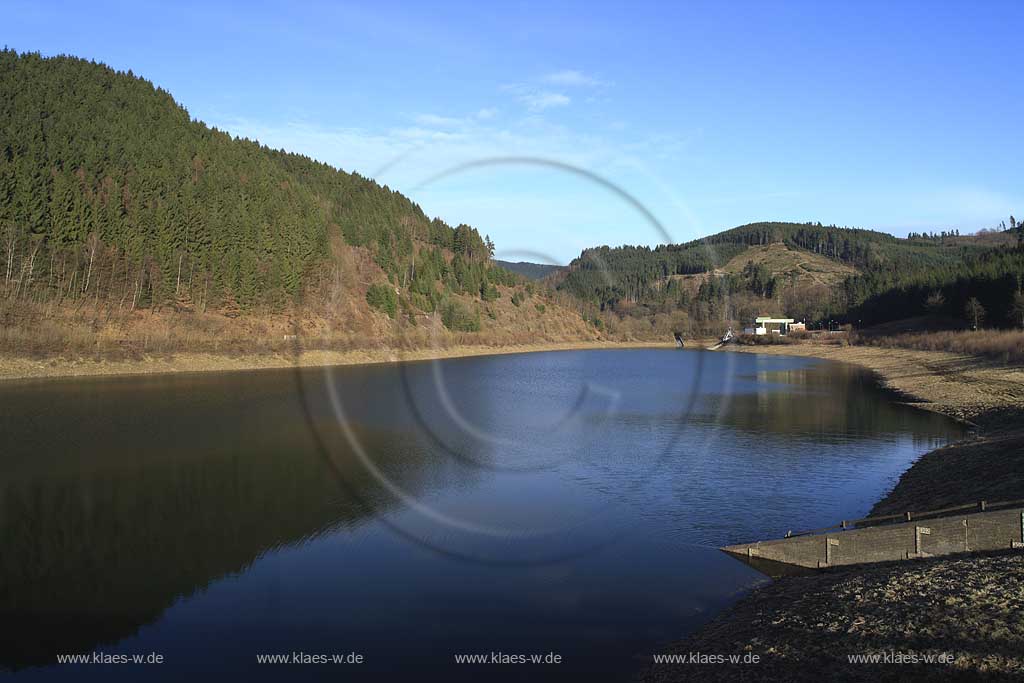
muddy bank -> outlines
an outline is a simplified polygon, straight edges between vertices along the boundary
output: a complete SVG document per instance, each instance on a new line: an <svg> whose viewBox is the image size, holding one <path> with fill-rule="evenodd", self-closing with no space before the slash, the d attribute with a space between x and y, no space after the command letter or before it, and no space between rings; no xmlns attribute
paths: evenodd
<svg viewBox="0 0 1024 683"><path fill-rule="evenodd" d="M652 342L577 341L500 346L472 346L464 345L406 350L383 347L341 351L312 351L287 354L253 354L225 355L206 353L181 353L147 356L137 359L93 359L78 357L63 357L40 359L16 356L0 357L0 381L18 379L224 371L240 371L273 368L386 363L472 356L566 350L626 348L672 348L672 343Z"/></svg>

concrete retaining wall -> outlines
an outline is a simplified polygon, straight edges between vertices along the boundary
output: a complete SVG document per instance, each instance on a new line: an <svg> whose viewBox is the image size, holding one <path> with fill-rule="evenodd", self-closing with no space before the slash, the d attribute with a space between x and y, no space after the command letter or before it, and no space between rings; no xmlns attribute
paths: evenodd
<svg viewBox="0 0 1024 683"><path fill-rule="evenodd" d="M842 531L812 536L805 536L729 546L721 549L741 559L758 558L805 568L818 568L945 555L956 553L1016 548L1024 548L1024 507L1004 510L938 518Z"/></svg>

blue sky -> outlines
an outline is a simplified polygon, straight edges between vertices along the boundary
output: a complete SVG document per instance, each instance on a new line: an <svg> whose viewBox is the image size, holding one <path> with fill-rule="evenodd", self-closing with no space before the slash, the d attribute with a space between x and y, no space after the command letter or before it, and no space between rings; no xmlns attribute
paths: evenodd
<svg viewBox="0 0 1024 683"><path fill-rule="evenodd" d="M566 262L587 245L661 243L665 239L622 197L583 177L542 165L498 164L457 169L468 163L504 157L531 157L579 167L619 186L649 209L676 242L756 220L809 220L894 231L991 228L1012 213L1024 215L1024 136L1021 132L1024 59L1020 41L1024 2L908 2L420 3L27 2L3 0L0 42L18 50L73 54L132 70L170 91L193 116L225 130L368 175L408 194L432 215L478 227L497 241L500 258Z"/></svg>

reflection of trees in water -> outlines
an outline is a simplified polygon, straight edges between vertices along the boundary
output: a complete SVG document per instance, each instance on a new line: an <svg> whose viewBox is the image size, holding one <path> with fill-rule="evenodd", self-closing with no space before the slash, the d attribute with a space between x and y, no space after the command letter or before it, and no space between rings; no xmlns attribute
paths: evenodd
<svg viewBox="0 0 1024 683"><path fill-rule="evenodd" d="M792 435L813 433L818 443L842 443L848 434L863 434L877 437L893 433L913 433L915 444L934 443L935 438L957 435L957 427L943 416L910 409L894 404L891 396L880 387L872 374L855 367L836 363L758 373L757 379L760 385L752 392L708 397L705 407L694 419L703 422L718 422L740 430L756 434Z"/></svg>
<svg viewBox="0 0 1024 683"><path fill-rule="evenodd" d="M96 454L85 467L52 475L47 467L20 466L16 477L0 485L0 614L9 634L0 643L0 668L54 663L56 653L90 651L134 634L140 626L155 621L177 598L193 594L225 575L242 571L265 552L344 526L354 526L395 504L356 459L339 460L344 486L331 476L322 458L311 448L287 448L287 444L309 442L297 420L292 429L276 428L273 437L246 449L168 457L131 466L123 454ZM397 444L395 436L361 431L359 436L384 469L410 491L421 488L429 461L410 444Z"/></svg>

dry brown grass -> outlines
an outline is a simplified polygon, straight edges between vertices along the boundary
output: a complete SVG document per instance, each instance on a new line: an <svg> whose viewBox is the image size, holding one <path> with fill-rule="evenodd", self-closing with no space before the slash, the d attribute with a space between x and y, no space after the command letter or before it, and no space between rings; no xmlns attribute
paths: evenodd
<svg viewBox="0 0 1024 683"><path fill-rule="evenodd" d="M103 360L126 360L182 353L196 353L228 356L290 353L300 346L303 350L348 351L362 349L403 351L461 346L496 347L572 341L595 341L601 335L576 313L538 293L518 307L511 302L513 288L501 288L499 300L486 303L466 296L453 297L469 310L480 309L481 331L458 332L445 329L438 314L398 315L395 320L368 307L363 296L339 297L332 306L272 312L252 312L235 317L216 312L182 311L167 306L159 310L119 310L117 305L60 306L20 301L0 300L0 356L39 359L55 358Z"/></svg>
<svg viewBox="0 0 1024 683"><path fill-rule="evenodd" d="M774 275L803 284L813 284L833 287L848 277L860 273L855 268L814 253L792 248L782 242L765 245L752 246L739 254L721 268L725 273L741 273L749 261L764 266Z"/></svg>
<svg viewBox="0 0 1024 683"><path fill-rule="evenodd" d="M893 348L904 348L928 351L938 351L983 357L1007 363L1024 363L1024 330L979 330L977 331L945 331L888 335L857 335L851 339L853 344Z"/></svg>
<svg viewBox="0 0 1024 683"><path fill-rule="evenodd" d="M741 345L752 346L761 346L788 345L796 343L796 339L791 339L787 336L771 334L758 335L746 334L741 334L736 338L736 342Z"/></svg>

